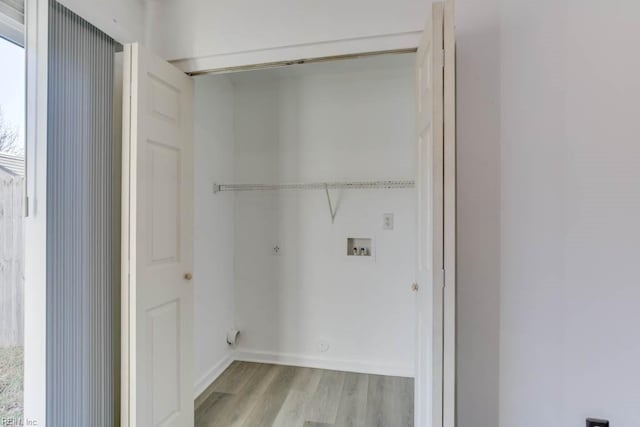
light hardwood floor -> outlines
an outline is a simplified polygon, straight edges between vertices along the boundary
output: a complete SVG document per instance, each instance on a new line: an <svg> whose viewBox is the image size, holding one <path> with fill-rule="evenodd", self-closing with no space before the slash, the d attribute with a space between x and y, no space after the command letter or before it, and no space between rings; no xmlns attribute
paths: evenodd
<svg viewBox="0 0 640 427"><path fill-rule="evenodd" d="M220 376L196 401L195 427L232 426L255 427L276 426L280 427L347 426L374 427L398 427L413 426L413 379L306 368L234 361Z"/></svg>

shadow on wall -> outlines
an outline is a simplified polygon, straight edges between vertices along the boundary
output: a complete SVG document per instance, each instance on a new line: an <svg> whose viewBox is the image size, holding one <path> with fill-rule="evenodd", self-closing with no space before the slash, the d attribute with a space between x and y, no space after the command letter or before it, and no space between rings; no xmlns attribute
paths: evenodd
<svg viewBox="0 0 640 427"><path fill-rule="evenodd" d="M459 0L456 5L457 21L457 132L458 190L457 315L457 422L459 426L494 427L499 425L499 322L500 234L500 39L498 0L479 1Z"/></svg>

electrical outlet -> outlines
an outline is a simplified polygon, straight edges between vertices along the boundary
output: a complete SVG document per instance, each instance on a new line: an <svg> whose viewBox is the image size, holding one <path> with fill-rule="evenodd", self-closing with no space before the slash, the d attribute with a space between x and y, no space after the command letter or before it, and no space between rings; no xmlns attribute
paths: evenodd
<svg viewBox="0 0 640 427"><path fill-rule="evenodd" d="M394 215L392 214L384 214L383 217L383 229L388 230L393 230L394 226Z"/></svg>
<svg viewBox="0 0 640 427"><path fill-rule="evenodd" d="M609 427L610 425L608 420L598 419L592 418L588 418L586 421L586 427Z"/></svg>
<svg viewBox="0 0 640 427"><path fill-rule="evenodd" d="M280 256L282 252L282 248L278 245L277 244L272 247L272 252L271 250L272 255L276 256Z"/></svg>

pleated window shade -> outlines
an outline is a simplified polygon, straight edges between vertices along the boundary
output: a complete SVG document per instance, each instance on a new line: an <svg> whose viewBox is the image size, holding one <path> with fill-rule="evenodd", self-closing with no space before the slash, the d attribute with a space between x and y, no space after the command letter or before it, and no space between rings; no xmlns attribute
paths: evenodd
<svg viewBox="0 0 640 427"><path fill-rule="evenodd" d="M0 0L0 13L17 22L20 24L24 24L24 14L25 8L23 0Z"/></svg>
<svg viewBox="0 0 640 427"><path fill-rule="evenodd" d="M49 1L47 181L47 426L94 427L119 425L119 285L120 151L119 132L114 125L114 55L122 47L108 36L56 2Z"/></svg>
<svg viewBox="0 0 640 427"><path fill-rule="evenodd" d="M0 0L0 37L22 46L24 45L24 32L25 10L24 0Z"/></svg>

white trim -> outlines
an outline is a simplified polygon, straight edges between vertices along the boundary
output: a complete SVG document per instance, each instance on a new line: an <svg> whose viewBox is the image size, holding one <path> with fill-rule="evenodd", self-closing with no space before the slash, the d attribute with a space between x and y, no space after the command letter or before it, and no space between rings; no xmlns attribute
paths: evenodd
<svg viewBox="0 0 640 427"><path fill-rule="evenodd" d="M25 277L24 304L25 320L24 375L24 421L36 422L40 425L46 425L46 395L47 357L46 352L47 312L47 136L48 34L48 2L37 0L27 0L26 9L26 55L27 65L26 84L27 88L26 113L26 190L29 210L25 223Z"/></svg>
<svg viewBox="0 0 640 427"><path fill-rule="evenodd" d="M280 365L306 367L339 371L363 373L368 374L392 376L414 378L414 368L412 364L406 366L404 365L358 361L352 360L342 360L316 357L305 355L270 352L251 350L240 350L235 352L235 360L241 361L261 363L268 363Z"/></svg>
<svg viewBox="0 0 640 427"><path fill-rule="evenodd" d="M198 380L194 383L194 400L204 393L211 384L235 361L253 362L299 367L305 367L338 371L401 377L414 378L414 367L389 364L385 364L355 361L339 360L301 355L251 350L238 351L230 353L217 363Z"/></svg>
<svg viewBox="0 0 640 427"><path fill-rule="evenodd" d="M421 31L349 39L287 46L238 52L223 53L192 58L174 60L170 62L183 71L189 73L197 73L228 68L250 66L257 64L265 64L284 61L290 61L294 62L308 58L318 58L374 52L391 51L395 50L416 48L420 39Z"/></svg>
<svg viewBox="0 0 640 427"><path fill-rule="evenodd" d="M445 52L444 73L444 222L444 267L446 272L444 293L443 348L443 427L455 427L456 423L455 411L456 379L455 371L456 365L456 111L455 82L456 76L455 65L455 29L454 0L446 0L444 6L444 36L443 40Z"/></svg>
<svg viewBox="0 0 640 427"><path fill-rule="evenodd" d="M131 151L132 114L131 95L133 90L132 85L132 45L124 45L122 55L122 85L123 89L122 102L122 131L121 204L121 320L120 327L121 353L120 376L121 380L120 411L120 427L128 427L135 424L132 420L130 412L131 375L130 368L130 323L132 290L130 292L130 268L129 239L131 222L129 217L130 205Z"/></svg>
<svg viewBox="0 0 640 427"><path fill-rule="evenodd" d="M230 353L217 363L198 380L196 382L194 386L194 400L198 397L221 375L235 360L234 356L234 352L230 352Z"/></svg>
<svg viewBox="0 0 640 427"><path fill-rule="evenodd" d="M414 378L414 366L405 366L330 359L311 357L312 356L249 350L242 351L238 350L230 353L217 363L199 379L194 384L194 400L204 393L211 384L235 361L262 363L290 366L315 368L347 372L354 372L368 374Z"/></svg>

